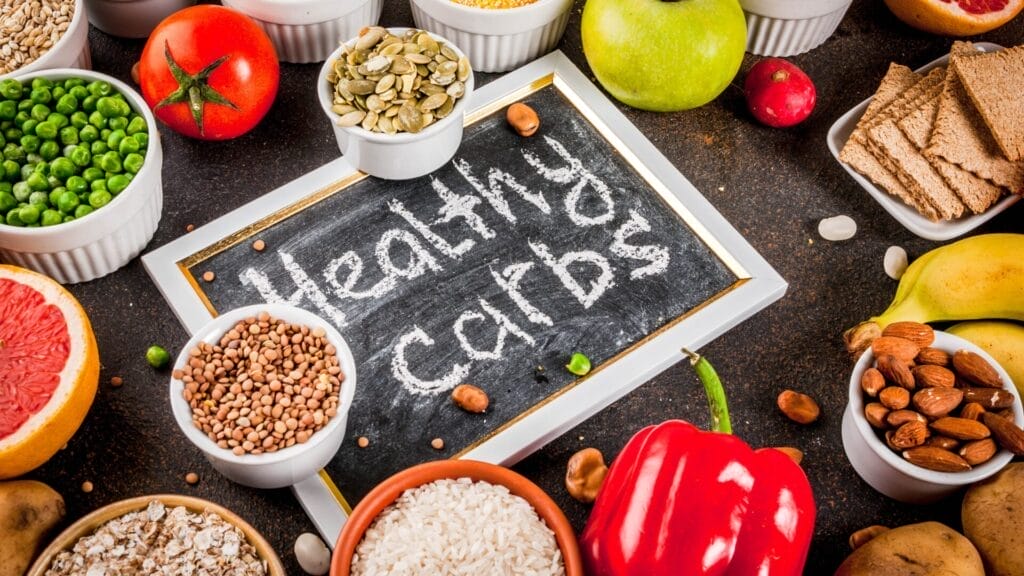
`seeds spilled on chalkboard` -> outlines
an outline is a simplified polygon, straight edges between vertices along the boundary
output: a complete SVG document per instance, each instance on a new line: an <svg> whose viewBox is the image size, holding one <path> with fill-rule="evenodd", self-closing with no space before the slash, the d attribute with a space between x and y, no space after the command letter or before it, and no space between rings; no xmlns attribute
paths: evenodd
<svg viewBox="0 0 1024 576"><path fill-rule="evenodd" d="M445 445L443 439L439 438L434 438L431 442L431 446L436 450L442 450Z"/></svg>
<svg viewBox="0 0 1024 576"><path fill-rule="evenodd" d="M370 442L368 438L364 436L360 436L357 440L357 446L360 448L364 448L368 447Z"/></svg>
<svg viewBox="0 0 1024 576"><path fill-rule="evenodd" d="M471 384L461 384L453 389L451 396L453 403L464 411L472 413L482 413L486 411L489 405L489 398L485 391Z"/></svg>
<svg viewBox="0 0 1024 576"><path fill-rule="evenodd" d="M545 367L542 365L537 365L534 369L533 377L535 381L541 383L545 383L549 381L547 376Z"/></svg>
<svg viewBox="0 0 1024 576"><path fill-rule="evenodd" d="M257 240L253 242L252 246L255 251L260 252L264 250L266 246L265 241L261 239L257 239Z"/></svg>
<svg viewBox="0 0 1024 576"><path fill-rule="evenodd" d="M214 281L215 277L215 273L211 271L205 271L202 276L203 280L207 282L211 282Z"/></svg>
<svg viewBox="0 0 1024 576"><path fill-rule="evenodd" d="M186 225L185 230L188 234L188 232L192 232L195 228L195 225L190 223Z"/></svg>
<svg viewBox="0 0 1024 576"><path fill-rule="evenodd" d="M520 102L516 102L509 106L506 113L506 119L509 124L520 136L527 137L531 136L536 133L539 128L540 122L539 118L535 110L529 106Z"/></svg>
<svg viewBox="0 0 1024 576"><path fill-rule="evenodd" d="M577 352L572 355L569 362L565 366L568 371L578 376L583 376L589 373L591 369L591 363L589 358L584 354Z"/></svg>

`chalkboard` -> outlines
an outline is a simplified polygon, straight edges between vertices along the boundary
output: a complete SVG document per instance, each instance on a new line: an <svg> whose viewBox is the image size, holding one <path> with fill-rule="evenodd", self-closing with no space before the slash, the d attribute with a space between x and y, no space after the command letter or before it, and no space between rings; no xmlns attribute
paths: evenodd
<svg viewBox="0 0 1024 576"><path fill-rule="evenodd" d="M416 463L469 453L570 391L596 381L604 367L627 360L631 351L751 280L748 269L665 188L666 184L556 74L549 74L518 89L506 78L505 95L480 105L466 127L461 147L451 162L431 175L408 181L386 181L355 173L322 188L309 187L301 199L256 219L229 234L210 235L207 245L169 254L211 313L259 302L286 302L307 308L335 324L354 352L359 383L348 421L347 441L326 470L351 505L387 476ZM506 125L504 107L518 99L538 111L542 128L532 137L522 138ZM459 383L472 383L487 391L492 403L485 414L467 414L450 401L450 390ZM574 351L589 356L596 372L582 379L563 367ZM176 292L153 270L166 263L165 248L146 256L147 267L174 305ZM208 270L217 276L214 283L195 282ZM258 253L250 245L257 238L267 247ZM361 435L370 441L365 449L355 445ZM442 450L431 445L435 437L444 441Z"/></svg>

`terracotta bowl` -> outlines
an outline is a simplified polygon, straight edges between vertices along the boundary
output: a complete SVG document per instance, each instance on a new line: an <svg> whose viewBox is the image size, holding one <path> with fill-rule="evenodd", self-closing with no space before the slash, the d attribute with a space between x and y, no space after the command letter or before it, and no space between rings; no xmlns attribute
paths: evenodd
<svg viewBox="0 0 1024 576"><path fill-rule="evenodd" d="M281 561L268 542L249 524L236 514L221 506L196 497L168 494L160 494L130 498L115 502L95 510L74 523L58 535L39 556L25 576L43 576L58 553L73 546L79 539L91 533L108 521L131 512L145 509L154 500L158 500L168 507L183 506L194 512L208 511L216 514L242 531L248 542L254 546L259 556L267 562L268 576L285 576L285 571Z"/></svg>
<svg viewBox="0 0 1024 576"><path fill-rule="evenodd" d="M381 511L396 500L403 491L440 479L470 478L475 481L482 481L504 486L513 494L521 497L530 503L554 534L564 561L566 576L583 576L583 566L575 534L563 512L545 492L528 479L504 467L472 460L440 460L411 467L388 478L371 491L359 504L346 522L337 542L332 559L330 576L349 576L352 557L366 530Z"/></svg>

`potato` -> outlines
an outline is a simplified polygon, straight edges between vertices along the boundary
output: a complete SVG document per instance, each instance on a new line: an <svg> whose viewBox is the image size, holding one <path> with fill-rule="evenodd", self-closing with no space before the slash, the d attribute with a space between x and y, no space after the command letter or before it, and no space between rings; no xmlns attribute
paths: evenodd
<svg viewBox="0 0 1024 576"><path fill-rule="evenodd" d="M65 505L61 495L42 482L27 480L0 482L0 560L0 576L22 576L42 546L42 541L46 534L62 520L65 514Z"/></svg>
<svg viewBox="0 0 1024 576"><path fill-rule="evenodd" d="M883 532L854 551L837 570L834 576L985 576L982 562L978 552L968 539L954 530L938 522L924 522L899 527Z"/></svg>
<svg viewBox="0 0 1024 576"><path fill-rule="evenodd" d="M989 576L1024 576L1024 463L1011 463L997 474L984 481L972 485L967 491L963 501L961 515L964 533L975 545L981 554Z"/></svg>

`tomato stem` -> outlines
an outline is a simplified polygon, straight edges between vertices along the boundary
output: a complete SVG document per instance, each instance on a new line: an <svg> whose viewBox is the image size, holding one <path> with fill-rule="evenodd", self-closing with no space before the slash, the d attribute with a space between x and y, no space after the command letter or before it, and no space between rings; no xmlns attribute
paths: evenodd
<svg viewBox="0 0 1024 576"><path fill-rule="evenodd" d="M724 388L719 377L713 367L707 359L696 353L683 348L682 352L689 357L690 362L704 387L711 418L711 430L728 434L732 434L732 430L728 407Z"/></svg>
<svg viewBox="0 0 1024 576"><path fill-rule="evenodd" d="M190 74L180 67L173 57L168 42L165 41L165 57L169 69L178 84L178 88L158 103L153 110L169 105L180 103L187 103L200 134L204 134L204 127L203 120L205 104L209 103L223 105L237 111L237 106L210 86L208 82L211 74L228 59L230 55L225 55L212 62L194 75Z"/></svg>

